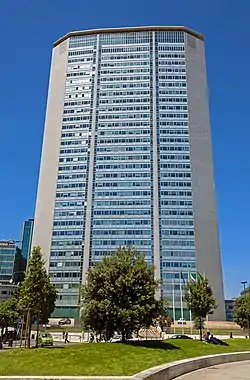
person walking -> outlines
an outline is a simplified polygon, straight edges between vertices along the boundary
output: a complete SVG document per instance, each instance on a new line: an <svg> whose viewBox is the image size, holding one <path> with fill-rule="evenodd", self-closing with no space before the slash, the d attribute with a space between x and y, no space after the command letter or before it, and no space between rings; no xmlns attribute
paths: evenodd
<svg viewBox="0 0 250 380"><path fill-rule="evenodd" d="M69 332L65 331L65 335L64 338L65 344L68 343L70 343L68 339L68 333Z"/></svg>

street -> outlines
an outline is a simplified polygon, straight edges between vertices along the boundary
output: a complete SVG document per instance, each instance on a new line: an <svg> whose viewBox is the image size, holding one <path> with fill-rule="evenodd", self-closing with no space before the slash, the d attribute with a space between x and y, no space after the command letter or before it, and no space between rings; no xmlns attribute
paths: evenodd
<svg viewBox="0 0 250 380"><path fill-rule="evenodd" d="M250 379L250 361L246 361L242 362L232 363L220 365L208 367L208 368L189 373L185 375L178 377L177 380L243 380Z"/></svg>

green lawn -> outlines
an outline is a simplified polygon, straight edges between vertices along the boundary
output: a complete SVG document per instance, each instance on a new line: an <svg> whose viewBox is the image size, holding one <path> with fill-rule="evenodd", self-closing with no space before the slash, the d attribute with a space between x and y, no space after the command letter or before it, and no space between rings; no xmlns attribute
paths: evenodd
<svg viewBox="0 0 250 380"><path fill-rule="evenodd" d="M131 375L148 368L165 363L186 358L226 352L243 351L250 350L250 340L239 339L239 340L234 339L229 342L229 347L223 347L210 345L194 340L170 340L163 342L157 342L147 341L131 344L111 343L85 344L68 346L64 348L56 348L46 349L44 348L27 350L18 348L9 350L0 351L0 375L61 375Z"/></svg>

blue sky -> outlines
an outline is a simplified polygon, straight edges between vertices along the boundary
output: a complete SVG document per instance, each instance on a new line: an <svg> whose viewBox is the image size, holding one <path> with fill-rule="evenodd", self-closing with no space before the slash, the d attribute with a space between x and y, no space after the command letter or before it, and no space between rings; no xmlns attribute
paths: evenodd
<svg viewBox="0 0 250 380"><path fill-rule="evenodd" d="M105 0L90 1L86 0L0 0L1 68L0 115L0 238L19 239L22 221L33 216L34 210L46 101L52 42L69 31L102 27L149 25L184 25L205 34L214 159L221 246L222 253L226 295L230 297L237 295L241 288L240 280L250 280L250 238L249 207L250 185L250 162L249 155L250 127L248 114L250 106L249 98L250 72L249 68L250 52L249 48L250 32L249 26L250 0L233 1L229 0L153 0L129 0L125 1Z"/></svg>

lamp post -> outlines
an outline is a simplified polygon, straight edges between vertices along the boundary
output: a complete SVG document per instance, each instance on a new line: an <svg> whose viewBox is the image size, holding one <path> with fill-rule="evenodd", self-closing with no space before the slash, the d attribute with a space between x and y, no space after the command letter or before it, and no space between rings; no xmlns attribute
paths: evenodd
<svg viewBox="0 0 250 380"><path fill-rule="evenodd" d="M250 339L250 335L249 320L249 314L247 308L247 300L246 287L247 281L242 281L241 284L243 285L244 291L244 295L246 299L246 305L245 307L247 319L247 326L248 336Z"/></svg>

